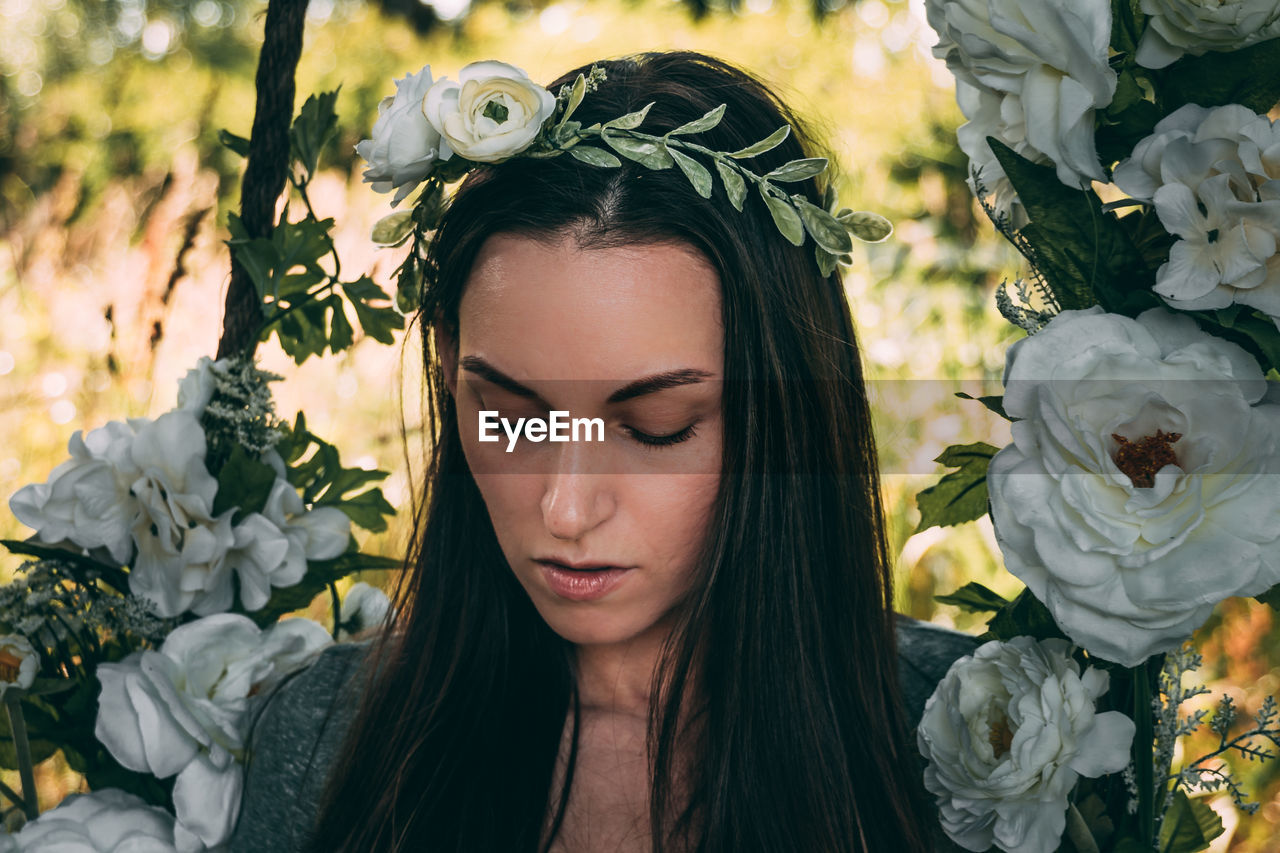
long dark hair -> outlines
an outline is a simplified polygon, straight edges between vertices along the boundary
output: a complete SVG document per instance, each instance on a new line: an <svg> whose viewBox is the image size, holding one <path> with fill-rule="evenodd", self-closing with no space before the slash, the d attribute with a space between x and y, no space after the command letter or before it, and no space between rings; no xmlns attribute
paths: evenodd
<svg viewBox="0 0 1280 853"><path fill-rule="evenodd" d="M708 258L721 278L725 350L723 475L694 590L681 606L653 683L648 732L652 777L650 827L655 851L924 851L914 772L898 691L889 566L873 436L852 320L839 275L822 276L809 243L795 248L780 235L761 199L749 196L744 213L735 211L719 186L709 201L699 197L679 169L653 171L625 160L622 168L592 167L563 156L544 160L518 159L472 171L457 192L432 245L422 300L429 449L425 495L415 515L412 553L398 593L399 615L373 651L377 670L332 776L312 844L318 850L530 851L559 831L571 786L579 717L571 646L546 625L508 567L463 454L453 402L426 324L441 321L456 337L459 302L477 252L488 236L504 232L551 240L570 233L583 249L669 241L692 246ZM799 121L761 81L719 59L680 50L600 62L608 77L573 116L588 125L654 104L640 130L660 134L727 103L723 122L691 139L717 151L737 151L787 123L795 130L782 146L746 161L758 174L817 150ZM568 776L553 804L553 773L563 730L570 713L574 724ZM679 796L674 781L677 748L694 756ZM811 179L789 186L820 205L821 187ZM693 707L699 724L689 742L677 723ZM550 84L553 92L589 68L584 65Z"/></svg>

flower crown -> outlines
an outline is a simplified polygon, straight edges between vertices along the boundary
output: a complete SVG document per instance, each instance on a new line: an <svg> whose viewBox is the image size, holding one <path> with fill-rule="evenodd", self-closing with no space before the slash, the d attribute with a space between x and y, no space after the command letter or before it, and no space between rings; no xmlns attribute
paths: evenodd
<svg viewBox="0 0 1280 853"><path fill-rule="evenodd" d="M827 185L823 206L814 205L802 194L789 192L781 186L820 175L828 166L827 158L803 158L786 163L761 176L747 168L741 161L770 151L786 139L792 128L785 124L760 141L734 152L717 152L682 137L713 129L726 113L724 103L699 118L658 136L638 131L653 103L638 111L586 127L571 118L583 99L607 77L598 64L554 95L531 80L523 70L502 62L487 59L464 66L456 82L443 77L433 82L429 66L396 81L397 93L382 100L371 138L360 141L355 150L369 164L362 176L377 192L394 192L393 208L425 182L425 186L411 210L391 214L374 226L373 241L398 247L412 235L419 245L436 226L445 208L444 185L461 179L472 168L519 157L546 158L568 154L591 167L621 167L619 155L655 170L679 167L702 198L712 197L712 173L694 154L711 161L732 206L742 212L750 184L754 185L782 235L794 245L803 246L807 234L814 239L816 260L823 274L830 275L839 263L851 263L852 237L869 243L884 240L893 231L890 223L878 214L838 207L834 187ZM412 284L423 253L414 251L399 270L401 308L413 308Z"/></svg>

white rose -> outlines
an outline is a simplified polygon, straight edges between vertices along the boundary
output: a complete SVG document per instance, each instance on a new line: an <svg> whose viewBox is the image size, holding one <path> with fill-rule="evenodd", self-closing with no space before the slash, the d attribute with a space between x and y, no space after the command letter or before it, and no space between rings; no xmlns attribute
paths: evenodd
<svg viewBox="0 0 1280 853"><path fill-rule="evenodd" d="M1280 36L1280 6L1273 0L1141 0L1141 10L1149 17L1135 57L1139 64L1152 69L1164 68L1186 54L1198 56L1210 51L1229 51Z"/></svg>
<svg viewBox="0 0 1280 853"><path fill-rule="evenodd" d="M218 483L205 467L205 435L195 415L189 410L173 410L140 428L131 446L131 458L139 474L130 487L138 506L132 532L139 551L130 575L130 592L152 600L156 614L169 619L188 609L203 615L228 609L233 604L233 590L226 555L236 542L230 521L235 510L227 510L216 518L212 514Z"/></svg>
<svg viewBox="0 0 1280 853"><path fill-rule="evenodd" d="M195 367L188 371L184 378L180 381L177 400L177 408L190 411L198 417L202 415L216 390L215 373L224 374L229 363L229 359L213 360L206 356L200 358Z"/></svg>
<svg viewBox="0 0 1280 853"><path fill-rule="evenodd" d="M992 135L1031 161L1053 164L1062 183L1083 188L1091 180L1105 180L1094 141L1094 111L1111 104L1118 78L1108 63L1112 8L1109 0L1043 0L1030 4L1017 0L926 0L927 20L939 37L932 54L945 60L958 82L958 103L969 122L962 128L961 145L980 170L983 182L1006 198L1005 176L984 140Z"/></svg>
<svg viewBox="0 0 1280 853"><path fill-rule="evenodd" d="M310 619L286 619L263 631L242 614L215 614L181 626L170 633L159 650L136 651L117 663L100 663L96 670L102 686L95 735L124 767L164 778L176 775L174 797L181 849L194 850L222 843L231 831L242 783L242 762L252 697L263 694L287 674L305 665L318 651L332 642L329 633Z"/></svg>
<svg viewBox="0 0 1280 853"><path fill-rule="evenodd" d="M342 622L338 637L339 641L344 641L365 630L382 625L392 609L389 599L384 590L361 581L353 584L342 602L341 610Z"/></svg>
<svg viewBox="0 0 1280 853"><path fill-rule="evenodd" d="M1131 196L1152 203L1164 228L1179 239L1172 245L1169 260L1158 269L1154 290L1174 307L1191 310L1223 308L1237 302L1263 311L1280 327L1280 154L1280 125L1237 104L1209 109L1189 103L1163 119L1114 170L1113 181Z"/></svg>
<svg viewBox="0 0 1280 853"><path fill-rule="evenodd" d="M40 666L40 656L25 636L18 634L0 635L0 698L11 686L24 690L32 685Z"/></svg>
<svg viewBox="0 0 1280 853"><path fill-rule="evenodd" d="M144 418L127 421L113 421L84 435L77 429L67 445L72 457L55 468L45 483L26 485L10 499L10 509L22 523L36 530L36 539L49 544L69 544L88 549L105 548L110 558L121 565L129 561L134 547L131 531L138 504L128 490L137 473L129 454L136 429L147 422Z"/></svg>
<svg viewBox="0 0 1280 853"><path fill-rule="evenodd" d="M926 788L936 796L944 830L961 848L985 851L993 845L1011 853L1051 853L1058 848L1065 825L1068 797L1079 776L1098 777L1126 767L1136 725L1120 711L1096 713L1096 699L1109 689L1107 672L1088 666L1082 674L1067 642L1018 636L1007 642L990 641L954 663L926 703L917 734L919 748L928 761L924 779Z"/></svg>
<svg viewBox="0 0 1280 853"><path fill-rule="evenodd" d="M422 112L441 136L440 157L447 160L455 153L469 160L480 162L496 162L521 152L531 144L556 107L556 99L549 91L533 82L523 70L505 63L490 60L470 63L461 70L457 83L442 77L432 85L422 104Z"/></svg>
<svg viewBox="0 0 1280 853"><path fill-rule="evenodd" d="M1133 320L1095 308L1060 313L1043 330L1010 346L1005 373L1004 408L1012 418L1013 442L993 456L987 476L995 532L1007 566L1050 611L1065 634L1092 654L1128 667L1178 646L1204 622L1217 602L1231 596L1257 595L1280 581L1280 405L1264 397L1269 387L1256 361L1239 346L1201 331L1190 317L1152 308Z"/></svg>
<svg viewBox="0 0 1280 853"><path fill-rule="evenodd" d="M421 106L428 89L433 85L429 64L416 73L395 81L397 91L393 97L384 98L379 105L379 116L374 125L371 138L357 143L356 152L369 164L362 177L378 192L384 193L396 190L391 206L396 205L427 177L439 154L440 136L422 114Z"/></svg>
<svg viewBox="0 0 1280 853"><path fill-rule="evenodd" d="M174 853L174 817L161 808L150 805L135 795L116 789L102 789L90 793L69 795L56 807L42 814L12 837L13 849L22 853L42 851L51 853Z"/></svg>

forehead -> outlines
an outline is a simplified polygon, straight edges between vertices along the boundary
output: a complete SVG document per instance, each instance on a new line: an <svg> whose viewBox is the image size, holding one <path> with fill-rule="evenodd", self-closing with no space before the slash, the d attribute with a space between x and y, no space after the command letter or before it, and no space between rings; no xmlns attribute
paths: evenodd
<svg viewBox="0 0 1280 853"><path fill-rule="evenodd" d="M645 244L583 250L568 236L553 244L522 236L501 234L489 238L480 249L459 306L459 352L496 360L517 379L627 379L665 369L699 368L721 375L723 358L720 282L716 271L698 251L678 243Z"/></svg>

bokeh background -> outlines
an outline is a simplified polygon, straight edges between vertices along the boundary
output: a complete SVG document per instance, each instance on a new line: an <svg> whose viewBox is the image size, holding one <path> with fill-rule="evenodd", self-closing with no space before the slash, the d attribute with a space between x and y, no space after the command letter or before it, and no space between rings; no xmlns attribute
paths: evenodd
<svg viewBox="0 0 1280 853"><path fill-rule="evenodd" d="M943 473L933 460L949 443L1007 443L1008 425L954 392L998 393L1005 348L1022 333L1002 320L992 300L995 285L1019 272L1019 258L991 228L963 185L966 163L953 141L959 118L950 75L929 49L936 39L925 23L923 0L740 0L729 4L704 0L436 0L311 0L297 96L339 87L340 132L310 193L319 215L337 218L336 242L345 270L366 270L389 287L400 251L376 249L367 238L374 222L389 211L388 199L362 185L354 145L373 125L378 100L394 90L392 80L429 63L438 77L476 59L500 57L545 82L584 62L646 49L692 48L738 62L770 81L820 132L840 164L842 203L883 213L895 222L896 234L883 244L858 247L846 283L860 335L876 415L897 573L897 609L914 616L980 634L981 618L932 600L972 579L1011 595L1021 584L1002 570L988 520L913 534L919 519L913 496ZM200 356L214 353L229 270L227 214L238 206L240 159L218 143L219 128L247 137L254 103L253 80L266 6L259 0L0 0L0 496L45 477L64 457L71 432L128 416L157 415L174 405L178 380ZM393 505L408 507L418 410L419 343L412 332L392 347L365 340L340 356L312 359L300 369L271 342L260 350L263 366L286 377L276 386L278 413L289 419L304 407L310 426L360 465L393 471L385 490ZM1226 602L1200 636L1206 657L1200 679L1251 711L1280 686L1280 639L1270 609L1249 599ZM1240 825L1228 801L1214 801L1229 828L1213 850L1280 851L1280 762L1237 768L1262 807L1258 819ZM56 756L38 768L45 808L83 784ZM395 556L405 547L405 518L363 548ZM31 534L0 508L0 537ZM0 581L10 578L20 560L0 555ZM323 600L312 615L327 620Z"/></svg>

